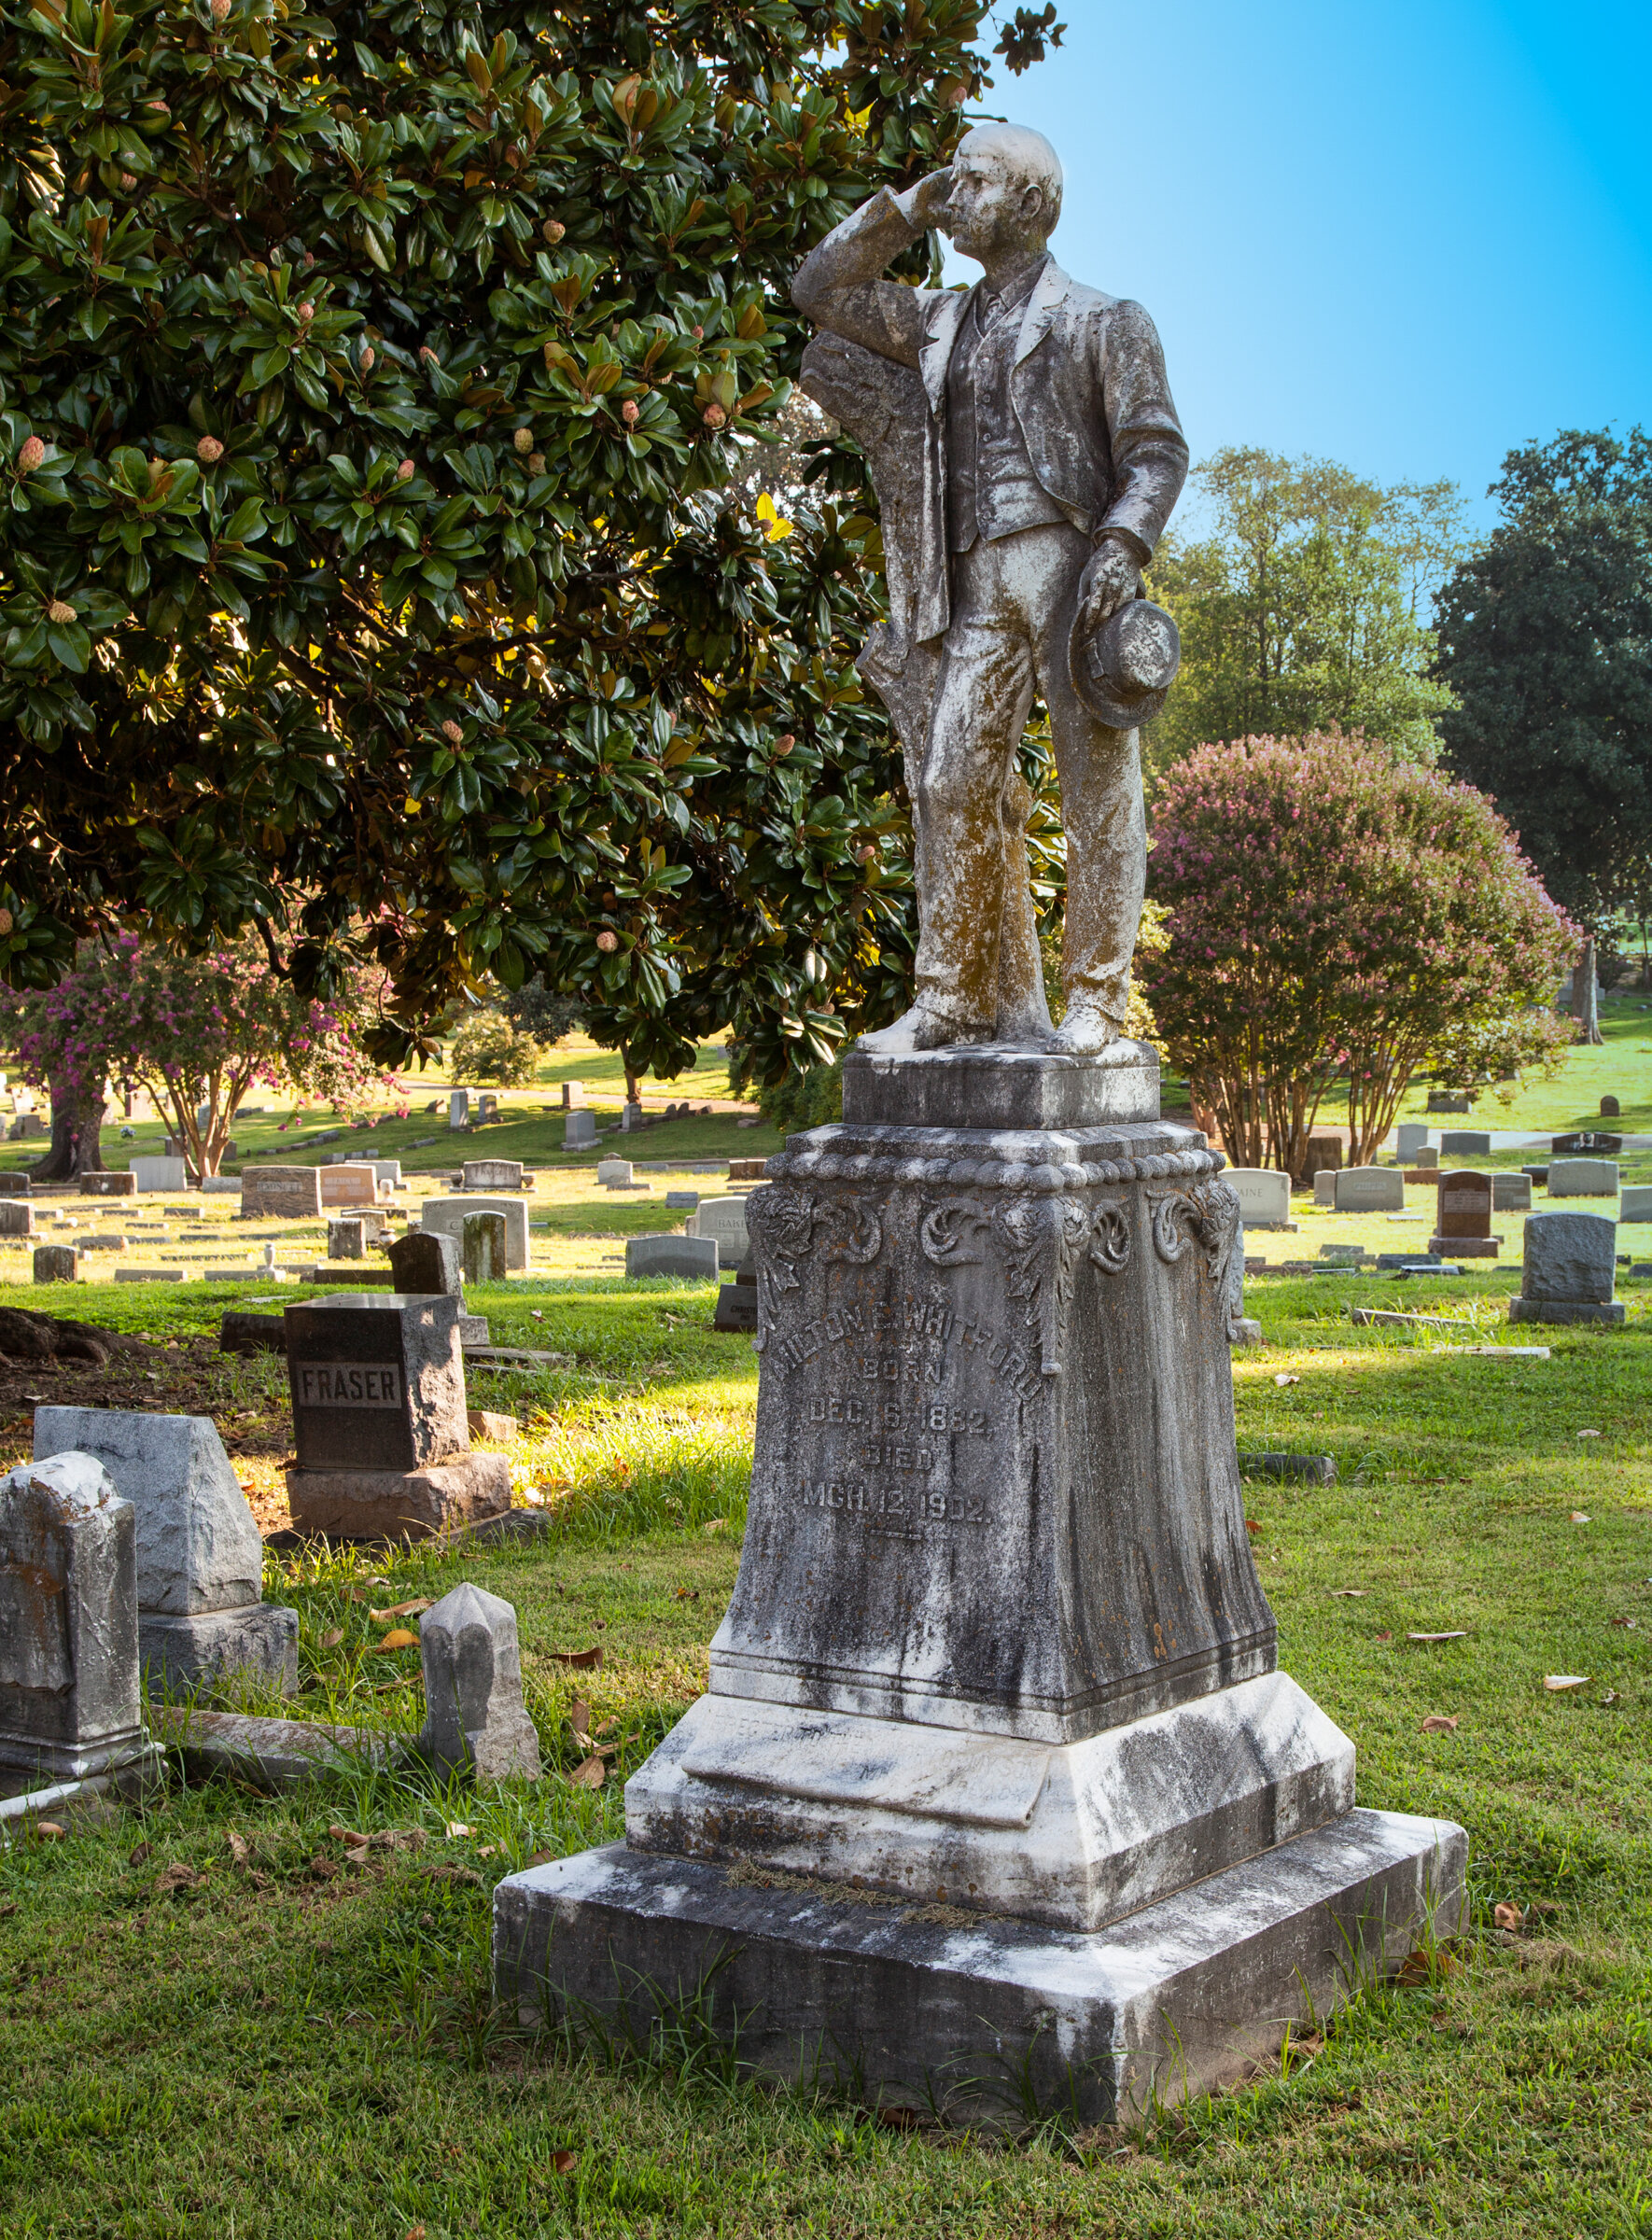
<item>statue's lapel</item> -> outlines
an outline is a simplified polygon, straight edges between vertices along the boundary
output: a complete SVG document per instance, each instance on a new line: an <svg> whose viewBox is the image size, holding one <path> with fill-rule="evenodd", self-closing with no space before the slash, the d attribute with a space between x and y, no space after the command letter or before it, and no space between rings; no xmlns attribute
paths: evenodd
<svg viewBox="0 0 1652 2240"><path fill-rule="evenodd" d="M931 315L931 330L920 350L920 371L932 412L940 413L944 406L947 367L959 329L973 297L974 289L935 291L939 299Z"/></svg>
<svg viewBox="0 0 1652 2240"><path fill-rule="evenodd" d="M1049 259L1029 298L1024 313L1014 362L1018 365L1029 356L1049 330L1057 310L1073 283L1053 259Z"/></svg>

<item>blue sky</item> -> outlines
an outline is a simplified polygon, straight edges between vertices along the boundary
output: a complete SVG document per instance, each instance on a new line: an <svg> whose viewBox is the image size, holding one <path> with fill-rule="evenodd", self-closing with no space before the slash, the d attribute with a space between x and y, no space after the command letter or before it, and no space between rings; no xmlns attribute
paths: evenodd
<svg viewBox="0 0 1652 2240"><path fill-rule="evenodd" d="M1164 337L1171 383L1197 459L1227 442L1330 456L1382 480L1457 480L1483 526L1492 518L1482 494L1509 447L1563 427L1652 423L1652 8L1647 0L1575 0L1541 7L1519 0L1157 0L1150 8L1107 0L1066 0L1064 48L1017 80L1001 68L987 106L1046 132L1061 155L1068 185L1056 254L1074 275L1147 304Z"/></svg>

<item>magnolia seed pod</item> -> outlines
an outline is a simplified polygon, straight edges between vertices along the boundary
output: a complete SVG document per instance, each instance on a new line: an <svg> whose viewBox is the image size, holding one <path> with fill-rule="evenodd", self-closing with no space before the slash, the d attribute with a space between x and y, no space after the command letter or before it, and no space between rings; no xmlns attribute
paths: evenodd
<svg viewBox="0 0 1652 2240"><path fill-rule="evenodd" d="M196 446L198 460L206 465L213 465L223 455L224 445L217 438L207 435L201 438Z"/></svg>
<svg viewBox="0 0 1652 2240"><path fill-rule="evenodd" d="M443 722L441 727L443 735L450 742L456 745L462 742L463 735L462 728L457 721L450 719Z"/></svg>
<svg viewBox="0 0 1652 2240"><path fill-rule="evenodd" d="M17 464L22 473L31 473L43 462L46 455L46 447L42 440L36 436L31 435L21 447L17 455Z"/></svg>
<svg viewBox="0 0 1652 2240"><path fill-rule="evenodd" d="M61 598L53 598L48 608L48 615L51 623L62 625L77 620L77 611L72 604Z"/></svg>
<svg viewBox="0 0 1652 2240"><path fill-rule="evenodd" d="M618 936L610 931L605 930L596 935L596 947L604 954L612 954L618 947Z"/></svg>
<svg viewBox="0 0 1652 2240"><path fill-rule="evenodd" d="M515 451L520 455L526 455L533 451L533 436L530 428L526 427L519 427L513 433L512 441Z"/></svg>

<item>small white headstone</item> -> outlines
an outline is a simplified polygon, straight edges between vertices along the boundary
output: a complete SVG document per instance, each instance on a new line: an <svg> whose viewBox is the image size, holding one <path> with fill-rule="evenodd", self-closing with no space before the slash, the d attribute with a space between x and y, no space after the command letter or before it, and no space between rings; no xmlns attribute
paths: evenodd
<svg viewBox="0 0 1652 2240"><path fill-rule="evenodd" d="M130 1167L136 1179L138 1192L183 1190L187 1183L186 1161L180 1157L146 1156L132 1158Z"/></svg>
<svg viewBox="0 0 1652 2240"><path fill-rule="evenodd" d="M1239 1197L1242 1219L1247 1227L1288 1222L1290 1217L1290 1177L1280 1170L1233 1168L1226 1169L1222 1178L1233 1187Z"/></svg>

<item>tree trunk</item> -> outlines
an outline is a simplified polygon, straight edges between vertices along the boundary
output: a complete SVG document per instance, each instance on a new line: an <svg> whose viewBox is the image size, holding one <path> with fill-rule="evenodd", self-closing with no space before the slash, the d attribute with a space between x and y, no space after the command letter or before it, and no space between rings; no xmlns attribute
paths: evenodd
<svg viewBox="0 0 1652 2240"><path fill-rule="evenodd" d="M625 1071L625 1097L628 1104L640 1104L640 1077L633 1073L627 1065Z"/></svg>
<svg viewBox="0 0 1652 2240"><path fill-rule="evenodd" d="M49 1148L43 1158L30 1170L34 1180L47 1182L76 1180L82 1172L103 1171L101 1132L105 1112L105 1089L101 1084L90 1089L81 1085L65 1085L62 1092L52 1090L52 1131Z"/></svg>
<svg viewBox="0 0 1652 2240"><path fill-rule="evenodd" d="M1599 1022L1596 944L1592 936L1584 943L1581 958L1574 972L1573 1011L1579 1023L1578 1041L1585 1043L1599 1045L1603 1040Z"/></svg>

